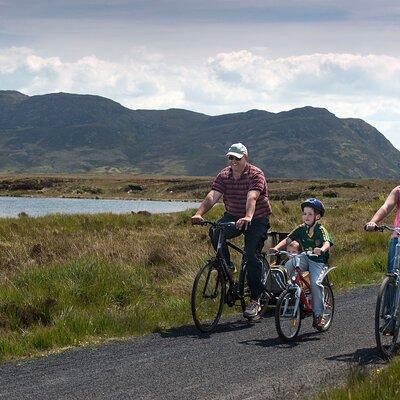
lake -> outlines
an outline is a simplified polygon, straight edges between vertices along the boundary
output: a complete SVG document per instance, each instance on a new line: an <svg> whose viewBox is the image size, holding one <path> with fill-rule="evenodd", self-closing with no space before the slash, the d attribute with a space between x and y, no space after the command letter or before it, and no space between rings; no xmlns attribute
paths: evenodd
<svg viewBox="0 0 400 400"><path fill-rule="evenodd" d="M63 214L82 214L87 213L91 214L98 213L113 213L117 214L143 211L147 211L151 213L166 213L182 211L191 208L197 208L200 203L194 202L170 201L125 200L84 199L60 198L38 198L16 197L0 197L0 217L17 217L19 213L24 212L31 216L35 217L58 213Z"/></svg>

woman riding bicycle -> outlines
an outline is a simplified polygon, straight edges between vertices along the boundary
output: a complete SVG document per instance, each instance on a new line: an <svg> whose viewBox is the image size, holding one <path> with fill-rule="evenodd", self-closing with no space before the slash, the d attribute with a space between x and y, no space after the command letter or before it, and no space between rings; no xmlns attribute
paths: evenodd
<svg viewBox="0 0 400 400"><path fill-rule="evenodd" d="M374 215L370 221L364 226L367 231L373 231L376 227L379 222L383 220L386 216L390 214L396 206L396 212L393 227L400 227L400 186L396 186L391 192L384 203ZM393 272L394 266L395 249L397 244L399 235L395 232L393 232L391 239L389 243L388 254L388 258L387 269L388 273Z"/></svg>
<svg viewBox="0 0 400 400"><path fill-rule="evenodd" d="M333 243L332 239L326 228L321 225L318 221L325 214L325 209L321 201L311 197L301 204L302 216L303 223L297 227L289 234L287 238L278 243L275 247L270 249L271 252L278 251L289 245L294 241L298 241L301 245L304 251L310 250L318 257L313 257L303 254L299 256L300 265L299 266L302 271L310 270L310 280L312 293L314 318L313 325L316 329L321 330L325 327L325 321L323 316L324 306L324 289L322 282L324 276L327 269L326 263L329 257L329 250ZM285 267L290 275L292 275L296 266L297 259L295 257L286 262Z"/></svg>

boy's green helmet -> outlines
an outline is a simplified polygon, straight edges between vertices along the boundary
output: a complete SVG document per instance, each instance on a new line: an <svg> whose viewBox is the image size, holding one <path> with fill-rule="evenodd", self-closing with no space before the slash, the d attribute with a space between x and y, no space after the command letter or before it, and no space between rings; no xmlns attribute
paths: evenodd
<svg viewBox="0 0 400 400"><path fill-rule="evenodd" d="M310 207L314 209L322 218L325 212L325 208L322 202L319 200L315 198L309 198L301 204L301 210L304 211L304 207Z"/></svg>

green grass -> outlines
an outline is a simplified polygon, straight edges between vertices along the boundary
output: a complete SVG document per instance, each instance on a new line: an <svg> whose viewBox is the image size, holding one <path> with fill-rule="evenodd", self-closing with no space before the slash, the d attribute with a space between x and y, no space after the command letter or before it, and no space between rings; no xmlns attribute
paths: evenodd
<svg viewBox="0 0 400 400"><path fill-rule="evenodd" d="M151 272L143 268L126 266L98 261L82 261L61 265L56 265L45 268L35 268L23 271L9 279L7 284L3 284L0 291L0 308L3 328L0 340L0 357L5 358L10 355L21 356L48 349L81 344L90 339L142 334L146 332L181 324L187 322L188 316L186 301L178 298L168 289L167 280L161 280L156 283L150 278ZM173 311L174 317L169 316Z"/></svg>
<svg viewBox="0 0 400 400"><path fill-rule="evenodd" d="M58 215L36 218L0 219L0 358L4 360L37 354L44 351L116 337L136 335L191 323L189 300L194 275L201 264L214 254L209 242L207 228L190 226L190 217L193 211L167 215ZM329 211L324 222L334 235L335 251L330 265L336 266L333 278L336 290L358 285L380 282L385 271L387 235L364 233L361 225L372 212L370 205L360 203L348 208L345 213L338 206L341 200L331 199L327 204ZM274 204L274 215L271 220L273 229L287 231L299 223L300 214L297 201ZM224 210L219 205L206 216L215 220ZM238 245L243 244L240 238L235 240ZM234 256L235 262L240 263L238 256Z"/></svg>
<svg viewBox="0 0 400 400"><path fill-rule="evenodd" d="M192 323L189 303L191 287L196 271L204 261L214 254L208 240L207 228L190 226L190 217L193 211L167 215L57 215L38 218L0 219L0 360L4 361L119 337L134 336ZM344 198L325 199L328 212L323 222L334 236L335 245L330 264L338 268L332 273L336 291L360 285L380 282L385 272L388 235L363 232L363 225L380 205L382 197L372 201L346 203ZM301 221L298 202L277 202L273 204L272 230L288 231ZM386 374L386 370L376 375L353 376L343 393L355 393ZM207 219L216 219L224 211L220 205L207 214ZM400 377L396 362L388 370L394 376ZM240 259L235 255L234 261L240 264ZM241 246L242 238L234 241ZM225 307L225 315L232 311Z"/></svg>
<svg viewBox="0 0 400 400"><path fill-rule="evenodd" d="M351 373L346 386L343 388L328 391L321 394L317 397L320 400L375 400L379 399L392 400L397 400L400 395L400 359L397 358L390 363L387 367L378 369L371 373L366 373L358 368L355 368L353 372Z"/></svg>

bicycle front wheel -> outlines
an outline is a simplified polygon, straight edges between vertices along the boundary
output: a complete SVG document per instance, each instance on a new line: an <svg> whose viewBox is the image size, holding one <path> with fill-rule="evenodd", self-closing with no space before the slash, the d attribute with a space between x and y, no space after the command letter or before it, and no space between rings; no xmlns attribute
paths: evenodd
<svg viewBox="0 0 400 400"><path fill-rule="evenodd" d="M398 290L395 286L394 280L390 277L386 277L382 283L377 299L375 315L375 336L378 349L383 358L388 359L394 355L397 346L396 343L399 335L399 331L394 314L395 308L395 303L397 295L396 291Z"/></svg>
<svg viewBox="0 0 400 400"><path fill-rule="evenodd" d="M211 332L217 325L221 315L225 298L226 284L223 276L216 261L209 261L199 270L195 278L192 290L191 299L191 308L193 320L197 328L202 332Z"/></svg>
<svg viewBox="0 0 400 400"><path fill-rule="evenodd" d="M294 291L286 290L281 293L278 299L275 312L275 323L278 335L284 342L288 342L294 340L297 336L299 332L301 324L301 312L299 303L296 308L296 297Z"/></svg>

